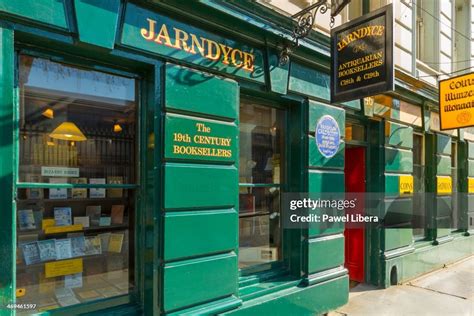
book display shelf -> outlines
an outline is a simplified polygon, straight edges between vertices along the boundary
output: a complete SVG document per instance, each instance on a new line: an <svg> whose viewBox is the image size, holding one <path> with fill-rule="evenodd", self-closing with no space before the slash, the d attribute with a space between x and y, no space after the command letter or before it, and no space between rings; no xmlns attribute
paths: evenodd
<svg viewBox="0 0 474 316"><path fill-rule="evenodd" d="M39 58L21 55L20 62L19 157L16 205L17 217L16 291L18 304L35 304L37 312L128 294L134 284L134 232L136 176L136 136L135 79L71 67Z"/></svg>

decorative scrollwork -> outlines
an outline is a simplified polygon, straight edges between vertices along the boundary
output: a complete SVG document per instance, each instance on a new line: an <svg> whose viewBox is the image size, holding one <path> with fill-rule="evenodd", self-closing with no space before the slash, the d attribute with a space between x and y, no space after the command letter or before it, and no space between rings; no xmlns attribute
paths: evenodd
<svg viewBox="0 0 474 316"><path fill-rule="evenodd" d="M297 22L293 30L292 35L291 46L295 47L299 46L299 40L306 37L311 31L313 29L316 18L318 11L322 14L326 13L330 7L330 4L325 0L319 0L307 8L303 10L291 17L297 19ZM292 51L289 46L285 46L280 53L280 59L279 61L280 65L284 65L289 62L291 51ZM334 17L331 17L331 28L334 24Z"/></svg>

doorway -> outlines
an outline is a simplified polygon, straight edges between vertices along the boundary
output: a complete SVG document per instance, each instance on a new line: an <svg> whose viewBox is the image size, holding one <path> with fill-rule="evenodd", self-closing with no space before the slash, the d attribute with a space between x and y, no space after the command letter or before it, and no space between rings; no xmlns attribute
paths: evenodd
<svg viewBox="0 0 474 316"><path fill-rule="evenodd" d="M345 266L349 271L349 280L357 282L364 282L365 268L365 264L364 260L365 254L365 228L361 227L351 227L345 229L344 233L345 237ZM352 146L348 145L345 150L345 189L346 193L366 193L366 148L362 146ZM364 214L364 199L358 198L355 209L348 210L347 214Z"/></svg>

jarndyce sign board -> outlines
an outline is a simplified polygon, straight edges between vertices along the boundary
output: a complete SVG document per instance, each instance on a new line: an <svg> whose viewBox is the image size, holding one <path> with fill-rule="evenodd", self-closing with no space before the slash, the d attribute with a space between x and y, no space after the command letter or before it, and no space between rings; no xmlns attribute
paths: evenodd
<svg viewBox="0 0 474 316"><path fill-rule="evenodd" d="M393 19L392 4L384 7L331 30L331 103L342 102L366 97L394 90L393 45Z"/></svg>

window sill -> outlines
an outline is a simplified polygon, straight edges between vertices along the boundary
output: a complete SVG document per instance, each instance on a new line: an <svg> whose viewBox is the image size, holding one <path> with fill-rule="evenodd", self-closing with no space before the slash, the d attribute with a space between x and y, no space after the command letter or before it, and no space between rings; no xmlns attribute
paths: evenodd
<svg viewBox="0 0 474 316"><path fill-rule="evenodd" d="M239 288L239 298L246 301L272 293L296 286L301 283L301 279L286 274L286 275L264 280L250 285L244 286Z"/></svg>

